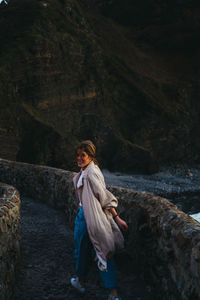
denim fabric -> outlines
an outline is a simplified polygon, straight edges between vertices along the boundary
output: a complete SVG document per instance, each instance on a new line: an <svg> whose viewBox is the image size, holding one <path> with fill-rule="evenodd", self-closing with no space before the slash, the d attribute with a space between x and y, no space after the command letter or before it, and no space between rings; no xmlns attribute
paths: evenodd
<svg viewBox="0 0 200 300"><path fill-rule="evenodd" d="M75 244L74 255L76 262L75 266L76 274L79 278L81 280L85 279L89 270L89 269L91 262L91 258L95 256L95 252L89 237L82 207L80 207L75 220L74 239ZM115 266L114 259L112 258L108 261L107 266L107 272L104 272L98 269L105 288L109 289L113 289L117 287L117 284Z"/></svg>
<svg viewBox="0 0 200 300"><path fill-rule="evenodd" d="M88 235L87 228L84 216L82 206L79 210L75 220L74 239L75 244L74 255L76 261L75 268L76 273L80 280L81 279L85 279L90 267L91 261L92 245Z"/></svg>
<svg viewBox="0 0 200 300"><path fill-rule="evenodd" d="M105 288L109 289L109 290L118 288L117 287L117 282L115 266L114 258L113 257L108 261L107 266L107 272L104 272L98 269L100 276Z"/></svg>

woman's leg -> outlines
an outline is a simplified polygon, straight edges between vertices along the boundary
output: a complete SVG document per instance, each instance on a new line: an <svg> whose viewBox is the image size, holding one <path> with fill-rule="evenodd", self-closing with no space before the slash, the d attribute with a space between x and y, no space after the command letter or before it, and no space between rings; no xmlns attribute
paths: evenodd
<svg viewBox="0 0 200 300"><path fill-rule="evenodd" d="M91 261L91 243L89 239L88 233L85 233L84 236L83 236L80 244L79 255L76 261L76 265L75 268L76 274L79 279L79 281L84 281L88 273L90 267Z"/></svg>
<svg viewBox="0 0 200 300"><path fill-rule="evenodd" d="M107 263L107 272L102 272L104 271L99 270L100 275L103 282L105 288L109 290L112 295L117 296L117 280L115 264L113 256Z"/></svg>
<svg viewBox="0 0 200 300"><path fill-rule="evenodd" d="M82 208L80 208L77 215L75 222L74 237L75 246L74 255L76 261L75 266L75 268L76 274L79 279L80 283L84 281L89 270L90 263L91 261L91 252L92 246L88 235L87 228Z"/></svg>

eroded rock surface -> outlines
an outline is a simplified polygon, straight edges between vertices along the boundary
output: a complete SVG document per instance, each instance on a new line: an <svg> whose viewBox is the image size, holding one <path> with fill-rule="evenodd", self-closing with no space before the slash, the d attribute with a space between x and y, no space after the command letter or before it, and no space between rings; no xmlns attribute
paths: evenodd
<svg viewBox="0 0 200 300"><path fill-rule="evenodd" d="M140 1L122 0L113 1L95 0L48 0L44 1L26 0L15 1L11 0L8 5L0 6L0 139L1 145L0 154L3 158L70 169L74 168L74 147L77 142L84 139L92 139L97 146L99 159L107 169L129 172L151 173L157 170L159 165L173 161L185 162L185 160L197 162L200 160L199 117L199 97L200 93L199 78L200 71L199 64L199 44L200 14L198 1L166 1L144 0Z"/></svg>

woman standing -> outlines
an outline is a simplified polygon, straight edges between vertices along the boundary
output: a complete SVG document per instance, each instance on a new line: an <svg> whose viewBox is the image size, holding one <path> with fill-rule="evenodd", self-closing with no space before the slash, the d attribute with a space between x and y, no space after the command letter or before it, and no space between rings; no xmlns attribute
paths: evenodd
<svg viewBox="0 0 200 300"><path fill-rule="evenodd" d="M77 163L81 170L73 179L75 188L79 201L79 209L75 221L74 239L75 245L74 255L76 260L76 264L75 268L77 277L71 279L71 284L81 292L85 292L85 288L84 286L87 273L88 273L91 254L93 252L96 260L101 278L105 287L110 291L108 298L110 300L119 300L117 292L117 284L114 259L113 260L113 255L117 249L123 248L124 244L124 239L119 227L126 232L128 227L125 221L122 220L118 215L115 209L118 204L118 202L114 195L107 190L105 184L103 175L98 166L98 164L95 158L96 149L94 145L91 141L87 140L82 142L76 149L77 159Z"/></svg>

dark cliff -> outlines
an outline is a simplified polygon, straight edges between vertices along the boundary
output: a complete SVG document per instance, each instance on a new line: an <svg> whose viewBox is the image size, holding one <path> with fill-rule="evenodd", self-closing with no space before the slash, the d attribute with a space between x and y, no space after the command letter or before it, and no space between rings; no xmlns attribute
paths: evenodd
<svg viewBox="0 0 200 300"><path fill-rule="evenodd" d="M174 162L200 162L199 114L200 106L198 100L200 92L199 77L200 73L199 58L200 7L197 1L165 1L145 0L141 1L119 0L113 1L83 0L49 0L45 1L33 0L11 0L9 5L0 5L0 156L4 158L65 168L74 168L73 147L81 139L92 139L97 145L99 158L103 166L124 171L141 172L153 172L159 165Z"/></svg>

